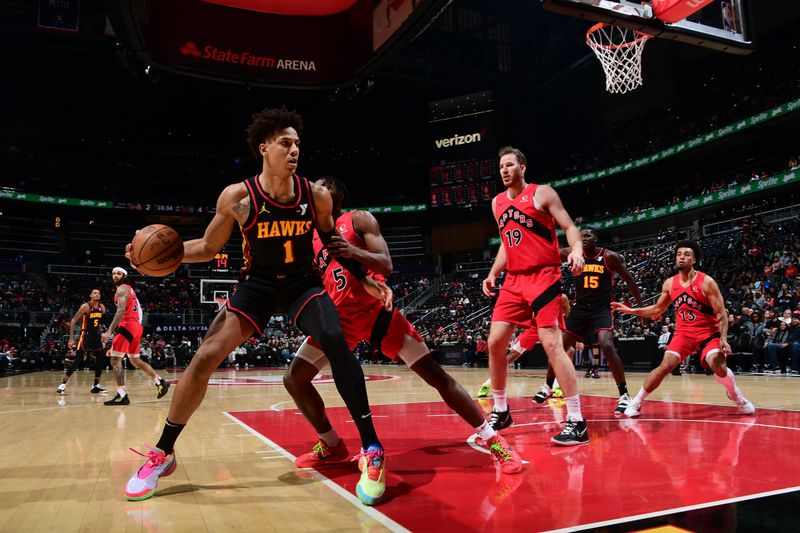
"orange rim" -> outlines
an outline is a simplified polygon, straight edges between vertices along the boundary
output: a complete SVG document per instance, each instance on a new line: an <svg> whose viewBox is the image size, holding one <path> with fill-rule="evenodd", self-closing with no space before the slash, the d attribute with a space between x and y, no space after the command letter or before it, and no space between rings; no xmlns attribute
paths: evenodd
<svg viewBox="0 0 800 533"><path fill-rule="evenodd" d="M627 48L634 45L639 44L654 36L638 31L633 30L637 36L635 40L617 45L613 44L608 44L608 45L596 42L591 39L591 34L600 29L609 26L607 23L597 23L587 31L586 36L587 43L591 46L612 50Z"/></svg>

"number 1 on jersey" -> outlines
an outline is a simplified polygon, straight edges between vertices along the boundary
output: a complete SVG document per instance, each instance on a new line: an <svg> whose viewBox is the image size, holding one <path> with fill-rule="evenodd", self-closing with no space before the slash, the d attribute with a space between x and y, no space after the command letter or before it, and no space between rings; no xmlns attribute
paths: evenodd
<svg viewBox="0 0 800 533"><path fill-rule="evenodd" d="M293 247L293 243L290 239L284 242L285 256L285 263L290 263L294 262Z"/></svg>

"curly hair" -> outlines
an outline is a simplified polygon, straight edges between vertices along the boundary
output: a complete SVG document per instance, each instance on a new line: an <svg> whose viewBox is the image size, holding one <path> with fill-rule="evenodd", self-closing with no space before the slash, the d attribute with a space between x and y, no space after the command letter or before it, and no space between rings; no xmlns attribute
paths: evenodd
<svg viewBox="0 0 800 533"><path fill-rule="evenodd" d="M690 248L693 252L695 260L699 263L701 259L702 252L700 247L697 241L691 240L681 240L676 243L675 248L675 254L681 248Z"/></svg>
<svg viewBox="0 0 800 533"><path fill-rule="evenodd" d="M266 108L259 112L252 115L252 123L246 128L248 146L256 159L261 159L261 154L259 149L259 145L272 138L279 132L284 129L290 127L295 129L298 135L302 135L303 122L301 116L295 112L289 110L284 107L278 108Z"/></svg>

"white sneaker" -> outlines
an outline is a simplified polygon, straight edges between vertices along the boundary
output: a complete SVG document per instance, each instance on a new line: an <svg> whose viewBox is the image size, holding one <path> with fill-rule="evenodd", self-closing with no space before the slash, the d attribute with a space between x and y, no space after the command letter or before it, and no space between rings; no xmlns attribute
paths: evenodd
<svg viewBox="0 0 800 533"><path fill-rule="evenodd" d="M619 397L618 403L613 413L615 416L619 416L625 414L626 409L630 404L632 400L627 392L626 394Z"/></svg>
<svg viewBox="0 0 800 533"><path fill-rule="evenodd" d="M637 402L636 399L632 400L624 411L624 415L630 418L638 417L640 414L640 410L642 406L641 402Z"/></svg>
<svg viewBox="0 0 800 533"><path fill-rule="evenodd" d="M727 394L728 398L735 402L740 413L748 415L753 413L757 410L752 403L748 400L740 393L739 393L734 401L730 396L730 394Z"/></svg>
<svg viewBox="0 0 800 533"><path fill-rule="evenodd" d="M130 501L139 501L149 498L155 494L159 478L171 475L175 470L177 466L174 451L171 455L166 455L160 450L156 448L150 448L150 452L143 454L131 448L132 451L147 458L146 462L133 475L126 484L125 493L126 498Z"/></svg>
<svg viewBox="0 0 800 533"><path fill-rule="evenodd" d="M535 402L540 404L545 402L549 398L553 395L553 390L545 383L540 390L533 396L532 400Z"/></svg>
<svg viewBox="0 0 800 533"><path fill-rule="evenodd" d="M66 384L65 383L61 383L58 387L57 389L57 393L60 394L64 394L66 386Z"/></svg>

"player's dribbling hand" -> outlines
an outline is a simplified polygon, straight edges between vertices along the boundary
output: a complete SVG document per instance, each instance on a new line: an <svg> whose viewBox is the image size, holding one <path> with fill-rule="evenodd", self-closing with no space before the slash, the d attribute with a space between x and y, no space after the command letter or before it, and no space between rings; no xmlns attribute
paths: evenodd
<svg viewBox="0 0 800 533"><path fill-rule="evenodd" d="M483 280L482 285L483 293L488 297L492 297L496 295L496 276L490 274Z"/></svg>
<svg viewBox="0 0 800 533"><path fill-rule="evenodd" d="M580 275L583 270L584 264L584 260L582 252L575 251L571 251L567 258L567 266L574 276Z"/></svg>
<svg viewBox="0 0 800 533"><path fill-rule="evenodd" d="M128 260L131 267L132 268L138 272L135 265L133 263L131 258L131 254L133 246L132 244L133 238L132 241L126 244L125 249L125 256ZM135 239L136 235L141 231L137 229L134 236L134 240Z"/></svg>
<svg viewBox="0 0 800 533"><path fill-rule="evenodd" d="M377 281L371 277L367 276L362 282L365 289L372 296L382 301L384 308L389 312L393 306L393 295L392 291L385 283Z"/></svg>

